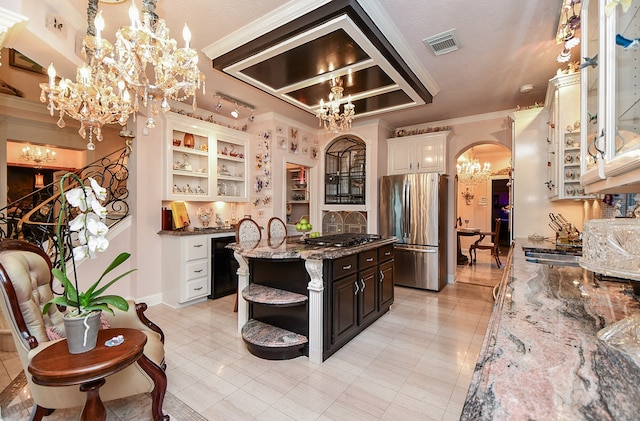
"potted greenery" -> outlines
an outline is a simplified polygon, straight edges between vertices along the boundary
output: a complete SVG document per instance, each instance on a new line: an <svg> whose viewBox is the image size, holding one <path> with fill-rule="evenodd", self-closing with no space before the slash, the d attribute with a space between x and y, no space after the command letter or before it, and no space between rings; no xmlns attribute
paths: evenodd
<svg viewBox="0 0 640 421"><path fill-rule="evenodd" d="M52 304L64 306L68 309L64 316L65 329L70 352L75 354L87 351L95 347L101 312L106 311L114 315L113 307L127 312L129 303L121 296L104 294L109 287L136 269L130 270L118 276L104 285L100 285L105 276L129 258L131 254L124 252L119 254L108 266L99 279L85 291L79 291L75 262L87 257L96 258L96 253L105 251L109 244L105 236L109 229L103 222L107 212L100 202L106 200L106 190L89 176L90 186L85 186L84 182L74 173L67 173L60 180L61 206L56 227L56 245L60 258L60 267L52 270L53 276L61 282L63 293L46 303L42 313L46 313ZM68 278L65 257L65 243L71 252L74 276L74 283ZM64 182L70 177L81 186L65 192ZM72 207L77 209L77 215L71 220Z"/></svg>

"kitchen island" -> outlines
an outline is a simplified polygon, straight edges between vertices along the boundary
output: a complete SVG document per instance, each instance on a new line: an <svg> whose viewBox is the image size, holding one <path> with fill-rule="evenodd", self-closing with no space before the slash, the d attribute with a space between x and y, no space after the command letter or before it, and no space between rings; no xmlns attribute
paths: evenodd
<svg viewBox="0 0 640 421"><path fill-rule="evenodd" d="M297 342L300 334L309 340L304 350L312 362L319 364L388 310L393 300L393 245L396 241L395 237L375 240L354 246L342 247L306 244L300 241L300 237L290 237L283 239L264 239L260 241L229 244L240 266L238 270L238 329L247 343L248 328L255 328L255 324L248 323L255 313L261 313L263 319L277 319L279 306L266 306L263 297L255 298L256 294L248 287L254 283L278 289L272 293L281 299L290 291L291 307L309 306L304 309L304 330L294 331L285 337L285 341ZM301 318L299 310L293 317L279 316L280 320ZM299 295L305 295L309 300L301 300ZM274 311L263 315L266 308ZM265 337L269 335L252 335Z"/></svg>
<svg viewBox="0 0 640 421"><path fill-rule="evenodd" d="M630 315L640 312L638 298L632 295L630 284L623 282L594 281L592 273L577 267L562 267L526 262L522 246L527 240L517 239L510 253L502 281L498 288L496 301L463 410L461 419L470 420L522 419L531 420L565 419L578 420L618 420L637 419L640 409L640 368L634 359L597 338L598 331Z"/></svg>

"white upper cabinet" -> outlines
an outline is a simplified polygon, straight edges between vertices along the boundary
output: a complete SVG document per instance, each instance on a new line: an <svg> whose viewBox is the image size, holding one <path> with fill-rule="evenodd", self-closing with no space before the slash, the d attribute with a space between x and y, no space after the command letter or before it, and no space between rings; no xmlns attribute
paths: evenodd
<svg viewBox="0 0 640 421"><path fill-rule="evenodd" d="M602 0L588 0L583 2L582 28L586 38L582 45L582 56L592 58L597 55L597 67L587 66L582 70L583 80L582 87L583 97L582 106L583 110L582 121L587 126L581 139L583 159L581 180L587 187L587 192L614 193L633 192L640 191L640 98L640 48L626 48L629 42L640 37L640 1L633 1L628 10L624 12L622 5L614 5L612 13L607 17L604 6L610 2Z"/></svg>
<svg viewBox="0 0 640 421"><path fill-rule="evenodd" d="M446 173L446 143L451 131L441 131L397 138L387 139L388 147L388 175L426 172L433 172Z"/></svg>
<svg viewBox="0 0 640 421"><path fill-rule="evenodd" d="M199 120L172 113L165 114L166 124L165 147L165 167L164 200L199 201L209 201L213 199L212 182L212 164L209 151L214 142L211 131L199 124Z"/></svg>
<svg viewBox="0 0 640 421"><path fill-rule="evenodd" d="M561 75L555 77L549 81L545 106L548 111L549 118L548 123L548 140L549 150L548 166L549 179L545 181L548 191L548 196L551 200L578 199L591 198L585 194L585 187L580 184L580 166L582 157L580 150L581 123L580 118L580 73Z"/></svg>
<svg viewBox="0 0 640 421"><path fill-rule="evenodd" d="M227 201L248 201L248 192L246 178L248 171L246 155L247 156L248 134L190 117L174 113L169 113L165 115L166 124L165 139L165 163L164 200L198 201L222 200Z"/></svg>

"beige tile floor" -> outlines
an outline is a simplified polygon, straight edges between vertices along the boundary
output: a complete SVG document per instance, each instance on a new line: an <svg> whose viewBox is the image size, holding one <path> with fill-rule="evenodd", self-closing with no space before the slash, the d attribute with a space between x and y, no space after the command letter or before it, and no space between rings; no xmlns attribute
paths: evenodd
<svg viewBox="0 0 640 421"><path fill-rule="evenodd" d="M477 261L471 266L467 264L461 265L457 265L455 277L457 282L461 282L469 284L473 284L493 287L500 282L504 271L504 266L506 262L508 253L508 248L501 248L500 260L501 262L501 268L497 267L495 260L491 255L489 250L477 250ZM463 253L468 256L468 250Z"/></svg>
<svg viewBox="0 0 640 421"><path fill-rule="evenodd" d="M468 283L473 277L468 273L463 276L466 281L448 285L439 293L396 287L395 302L389 312L321 365L314 365L303 357L287 361L265 361L250 354L237 334L232 296L202 303L178 310L162 305L151 307L146 314L162 327L166 334L166 350L169 398L186 403L164 410L177 420L458 420L481 346L492 307L491 287ZM143 396L107 404L109 420L150 419L149 398ZM22 371L15 353L0 353L0 390ZM6 421L28 419L28 390L20 390L7 407L26 401L24 410L4 416ZM74 419L80 409L55 412L44 420ZM479 253L475 276L485 276L481 265L492 265ZM467 267L459 267L459 271L469 272Z"/></svg>

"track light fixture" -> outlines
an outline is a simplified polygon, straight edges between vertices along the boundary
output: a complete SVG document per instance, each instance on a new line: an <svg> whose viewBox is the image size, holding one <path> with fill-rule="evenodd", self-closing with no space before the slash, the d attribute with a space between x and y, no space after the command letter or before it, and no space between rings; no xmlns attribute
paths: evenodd
<svg viewBox="0 0 640 421"><path fill-rule="evenodd" d="M218 99L218 103L215 108L215 111L218 112L222 109L222 101L230 102L233 106L233 108L230 112L231 116L236 119L240 118L241 109L246 109L251 111L251 117L247 117L249 121L253 121L252 117L255 109L255 106L252 105L227 95L220 92L217 92L214 96Z"/></svg>

